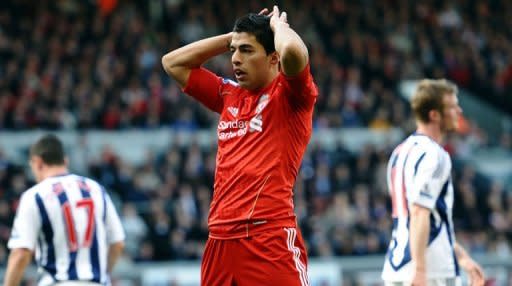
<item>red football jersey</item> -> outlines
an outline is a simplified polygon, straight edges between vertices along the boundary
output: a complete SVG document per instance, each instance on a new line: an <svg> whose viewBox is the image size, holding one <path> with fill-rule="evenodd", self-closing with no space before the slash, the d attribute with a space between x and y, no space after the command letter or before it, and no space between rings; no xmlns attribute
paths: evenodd
<svg viewBox="0 0 512 286"><path fill-rule="evenodd" d="M236 82L222 78L203 68L194 69L191 73L184 91L212 110L221 114L217 128L218 144L214 190L208 221L210 237L224 239L246 237L255 232L263 231L266 226L295 226L295 218L293 202L293 188L303 155L312 133L312 114L318 91L313 79L308 65L300 74L291 78L280 73L269 86L256 91L251 91L241 88Z"/></svg>

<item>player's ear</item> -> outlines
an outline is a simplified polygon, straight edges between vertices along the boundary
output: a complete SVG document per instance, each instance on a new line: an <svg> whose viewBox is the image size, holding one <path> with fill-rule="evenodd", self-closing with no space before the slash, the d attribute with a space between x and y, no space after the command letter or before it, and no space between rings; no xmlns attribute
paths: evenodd
<svg viewBox="0 0 512 286"><path fill-rule="evenodd" d="M433 109L429 111L429 121L432 122L439 122L441 118L441 114L437 110Z"/></svg>
<svg viewBox="0 0 512 286"><path fill-rule="evenodd" d="M270 54L270 63L273 64L277 65L279 62L279 55L277 51L274 51L274 52Z"/></svg>
<svg viewBox="0 0 512 286"><path fill-rule="evenodd" d="M30 158L31 166L36 170L40 170L42 168L43 162L42 158L39 156L35 156L37 155L33 156L32 156L31 160Z"/></svg>

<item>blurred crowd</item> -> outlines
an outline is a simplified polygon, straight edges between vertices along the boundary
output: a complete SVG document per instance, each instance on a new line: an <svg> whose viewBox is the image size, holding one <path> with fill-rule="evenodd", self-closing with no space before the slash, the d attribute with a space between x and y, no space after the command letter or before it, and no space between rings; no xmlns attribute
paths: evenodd
<svg viewBox="0 0 512 286"><path fill-rule="evenodd" d="M257 12L263 7L269 7L276 1L185 1L181 0L121 1L84 1L72 0L50 1L11 0L0 2L0 128L17 130L33 128L60 129L114 129L168 127L192 129L215 126L215 117L183 95L177 85L166 76L161 67L160 57L168 51L201 38L230 31L236 18L250 12ZM427 77L447 77L504 110L512 110L512 82L512 40L511 31L512 1L340 1L277 1L288 13L290 22L309 46L311 67L320 91L316 108L315 127L339 127L366 126L383 129L402 124L407 117L407 109L395 90L399 80ZM228 55L208 62L208 67L226 77L233 77Z"/></svg>
<svg viewBox="0 0 512 286"><path fill-rule="evenodd" d="M216 116L188 98L163 72L159 59L165 52L204 37L230 31L235 18L271 5L271 1L183 1L179 0L121 1L117 7L99 7L96 1L0 0L0 130L55 129L115 129L167 127L191 131L215 126ZM504 96L512 92L512 1L456 1L453 5L443 1L277 1L289 14L288 20L309 46L311 67L320 91L314 118L314 128L347 127L367 127L377 129L400 127L409 132L411 128L407 103L395 92L399 80L427 77L447 77L486 100L506 110L512 110L511 96ZM113 150L105 149L100 161L84 162L84 175L89 175L105 185L118 203L127 235L127 256L132 261L152 261L200 258L207 235L207 218L215 165L215 145L205 149L196 144L185 146L170 146L162 153L149 153L143 165L132 165L122 160ZM389 146L367 146L357 153L349 152L342 144L332 151L312 144L304 158L295 187L295 208L311 257L385 253L391 230L390 205L385 186L385 167L390 151ZM481 175L460 159L468 155L468 145L500 144L511 154L510 134L503 134L503 140L485 137L485 132L476 128L462 138L449 138L447 148L454 157L454 184L457 190L455 217L459 240L473 252L490 252L509 255L512 238L512 191L507 191L504 186ZM20 193L33 184L25 165L11 161L0 153L0 264L5 262L6 244ZM232 76L229 55L208 62L208 67L227 78Z"/></svg>
<svg viewBox="0 0 512 286"><path fill-rule="evenodd" d="M201 257L207 236L207 216L211 198L215 163L216 146L202 147L193 141L188 144L172 144L160 152L149 152L141 164L130 164L117 155L114 150L105 146L99 158L85 161L84 168L77 173L87 174L105 186L113 198L120 211L122 222L127 234L126 249L126 259L133 261L193 260ZM331 149L320 144L310 144L301 166L294 190L295 210L311 257L329 257L347 255L384 254L387 247L391 232L391 207L386 188L385 169L392 146L378 145L367 145L358 152L349 151L342 143ZM479 174L470 164L465 164L463 159L468 144L481 146L487 142L481 131L476 131L465 137L455 136L450 137L445 147L452 154L454 166L453 180L456 191L454 215L458 240L473 253L492 253L505 256L511 255L512 227L512 188ZM0 151L0 264L5 262L5 247L20 194L34 183L27 166L9 160ZM498 147L512 155L510 139L507 144Z"/></svg>

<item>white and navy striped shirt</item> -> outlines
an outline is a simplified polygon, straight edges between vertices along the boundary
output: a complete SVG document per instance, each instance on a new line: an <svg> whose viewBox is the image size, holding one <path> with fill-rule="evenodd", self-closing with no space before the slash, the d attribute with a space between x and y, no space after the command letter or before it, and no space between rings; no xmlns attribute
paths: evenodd
<svg viewBox="0 0 512 286"><path fill-rule="evenodd" d="M411 281L415 269L411 262L411 256L409 242L409 211L414 203L431 210L428 245L425 253L426 257L426 263L427 279L451 278L459 275L459 269L454 250L455 237L453 228L452 213L454 198L454 192L451 177L452 164L449 154L438 144L428 137L420 134L413 134L394 149L389 161L387 171L387 179L388 189L392 199L393 227L392 237L385 260L382 277L386 281Z"/></svg>
<svg viewBox="0 0 512 286"><path fill-rule="evenodd" d="M39 286L43 286L65 281L87 281L107 285L111 283L107 273L107 262L108 248L110 244L124 240L125 236L119 217L109 196L101 185L91 179L71 174L47 178L22 194L14 222L11 236L7 246L11 249L16 248L26 248L34 251L39 270Z"/></svg>

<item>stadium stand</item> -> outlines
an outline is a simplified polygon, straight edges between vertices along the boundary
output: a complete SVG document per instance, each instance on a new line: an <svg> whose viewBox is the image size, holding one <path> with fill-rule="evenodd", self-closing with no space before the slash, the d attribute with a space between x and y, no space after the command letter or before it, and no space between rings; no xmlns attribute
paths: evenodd
<svg viewBox="0 0 512 286"><path fill-rule="evenodd" d="M213 128L217 119L186 97L164 73L159 58L169 50L203 37L230 30L233 19L250 11L257 11L270 1L181 1L119 1L118 7L101 9L94 1L9 0L0 2L0 131L26 131L34 129L87 131L94 130L168 129L190 132ZM485 101L508 113L512 110L512 5L510 1L417 1L285 1L276 1L294 17L289 20L304 37L311 54L311 67L320 91L314 118L315 130L356 127L384 131L396 126L406 133L411 131L410 113L406 101L398 95L397 86L401 80L429 77L446 77ZM184 146L172 145L156 152L140 150L148 155L142 164L129 163L108 147L103 150L100 160L88 160L86 153L75 166L75 170L97 179L117 196L127 234L127 260L137 262L183 260L195 260L201 257L207 235L206 221L215 165L215 146L205 147L195 144ZM296 210L311 257L360 256L385 253L390 233L390 206L385 187L384 171L390 150L388 146L368 145L356 153L341 145L333 149L311 143L303 162L295 189ZM488 147L500 149L506 156L512 156L511 129L504 129L499 137L489 138L486 131L471 123L469 133L449 138L446 147L453 157L455 166L454 183L457 195L454 215L460 241L473 253L492 253L510 257L512 249L512 190L509 185L480 174L466 159L475 150ZM0 266L5 266L7 251L5 247L20 193L33 184L24 161L10 159L0 148ZM215 60L208 63L209 67L222 74L231 75L231 66Z"/></svg>

